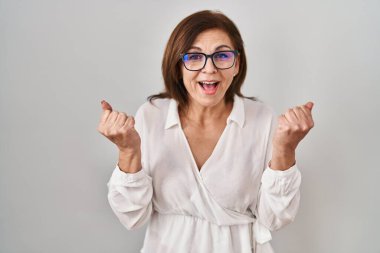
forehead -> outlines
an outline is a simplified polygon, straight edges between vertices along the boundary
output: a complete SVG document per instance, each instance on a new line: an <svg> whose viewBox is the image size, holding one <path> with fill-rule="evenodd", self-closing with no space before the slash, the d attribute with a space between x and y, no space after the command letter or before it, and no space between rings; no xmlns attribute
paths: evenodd
<svg viewBox="0 0 380 253"><path fill-rule="evenodd" d="M233 46L233 45L232 41L229 36L226 32L220 29L211 29L204 31L199 34L194 41L192 45L192 48L199 48L203 50L213 50L219 46L224 45L229 46L232 50Z"/></svg>

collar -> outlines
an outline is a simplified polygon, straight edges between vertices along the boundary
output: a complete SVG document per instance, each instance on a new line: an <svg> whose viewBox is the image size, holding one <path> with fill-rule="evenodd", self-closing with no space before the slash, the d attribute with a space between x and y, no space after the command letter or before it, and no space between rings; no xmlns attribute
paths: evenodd
<svg viewBox="0 0 380 253"><path fill-rule="evenodd" d="M232 110L228 118L227 119L227 124L231 121L233 121L237 123L241 128L243 128L245 120L245 116L244 103L243 98L240 97L236 95L234 97L234 102ZM165 126L165 129L169 129L171 127L175 125L179 125L180 123L178 111L178 104L175 99L170 99Z"/></svg>
<svg viewBox="0 0 380 253"><path fill-rule="evenodd" d="M168 109L167 116L166 120L165 129L167 129L171 127L180 123L178 111L178 105L177 101L172 98L171 97Z"/></svg>
<svg viewBox="0 0 380 253"><path fill-rule="evenodd" d="M227 119L227 123L229 123L229 121L233 121L237 123L241 128L243 128L245 120L245 114L244 103L243 98L240 97L235 94L233 108L228 118Z"/></svg>

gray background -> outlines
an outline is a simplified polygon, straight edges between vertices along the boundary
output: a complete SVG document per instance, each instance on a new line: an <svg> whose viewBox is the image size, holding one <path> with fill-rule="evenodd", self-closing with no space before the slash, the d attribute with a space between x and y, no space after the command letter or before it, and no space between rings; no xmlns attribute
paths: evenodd
<svg viewBox="0 0 380 253"><path fill-rule="evenodd" d="M248 72L243 94L256 96L274 108L278 114L291 107L311 101L315 103L313 111L315 126L297 149L297 160L302 172L301 206L295 222L273 234L273 247L277 253L322 253L380 252L378 227L380 202L377 188L379 177L379 135L380 27L380 1L323 0L319 1L207 1L104 1L0 0L0 233L0 252L56 253L79 252L137 252L141 247L146 226L136 231L128 231L120 224L108 205L106 185L118 157L116 146L96 131L101 112L100 101L105 98L117 110L133 114L148 96L161 90L163 86L160 67L164 46L175 25L187 15L202 9L220 9L237 24L245 41L248 60Z"/></svg>

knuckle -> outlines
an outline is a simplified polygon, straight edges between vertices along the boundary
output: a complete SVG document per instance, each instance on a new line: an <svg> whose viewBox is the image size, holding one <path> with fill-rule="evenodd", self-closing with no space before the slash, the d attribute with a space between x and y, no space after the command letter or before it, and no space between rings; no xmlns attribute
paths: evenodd
<svg viewBox="0 0 380 253"><path fill-rule="evenodd" d="M293 129L295 132L299 132L301 129L302 128L298 125L294 125L293 128Z"/></svg>
<svg viewBox="0 0 380 253"><path fill-rule="evenodd" d="M282 126L282 130L286 133L289 133L291 130L292 129L288 126L290 125L285 124Z"/></svg>
<svg viewBox="0 0 380 253"><path fill-rule="evenodd" d="M119 127L121 128L116 129L115 134L118 135L124 135L126 131L125 130L123 127Z"/></svg>
<svg viewBox="0 0 380 253"><path fill-rule="evenodd" d="M111 132L113 137L117 137L120 133L118 128L113 128Z"/></svg>
<svg viewBox="0 0 380 253"><path fill-rule="evenodd" d="M127 115L125 113L121 112L118 114L118 117L126 119L124 118L127 118Z"/></svg>
<svg viewBox="0 0 380 253"><path fill-rule="evenodd" d="M114 130L110 129L109 129L105 131L105 134L109 137L115 137L116 135Z"/></svg>
<svg viewBox="0 0 380 253"><path fill-rule="evenodd" d="M110 113L108 120L107 121L111 120L117 117L117 113L113 111L112 113L111 111L111 115Z"/></svg>
<svg viewBox="0 0 380 253"><path fill-rule="evenodd" d="M127 136L127 137L131 135L131 130L128 128L126 128L124 132L124 135Z"/></svg>

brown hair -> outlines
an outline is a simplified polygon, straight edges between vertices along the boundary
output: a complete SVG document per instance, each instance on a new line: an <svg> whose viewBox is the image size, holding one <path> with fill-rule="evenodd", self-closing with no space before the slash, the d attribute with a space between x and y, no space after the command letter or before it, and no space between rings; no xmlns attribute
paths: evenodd
<svg viewBox="0 0 380 253"><path fill-rule="evenodd" d="M188 103L188 93L184 85L181 72L181 63L180 54L186 52L192 45L198 35L206 30L215 28L220 29L227 33L233 43L234 49L238 50L240 59L239 72L234 78L230 86L225 95L225 103L233 102L235 94L241 97L244 97L241 92L241 87L245 79L247 68L247 64L243 41L239 31L233 22L220 11L203 10L195 13L185 18L176 26L169 39L166 46L162 62L162 72L165 86L165 90L161 93L149 96L148 99L151 103L153 99L162 98L172 98L176 100L181 108L187 107ZM253 100L257 100L255 97L245 97Z"/></svg>

